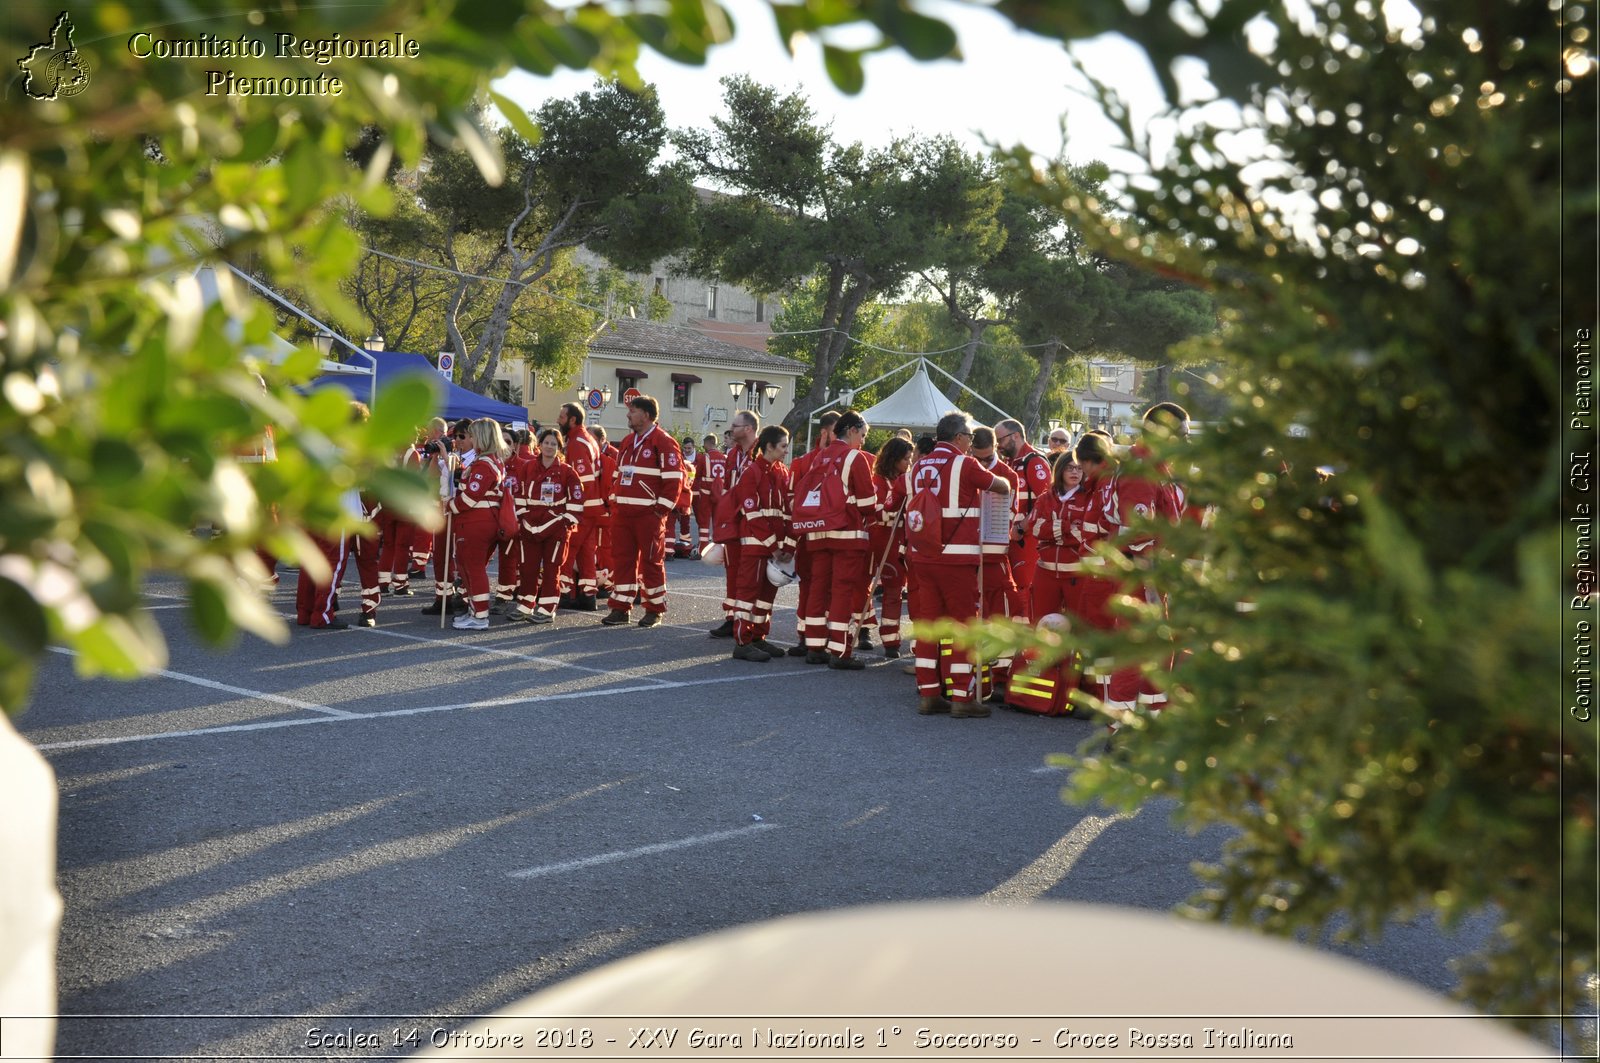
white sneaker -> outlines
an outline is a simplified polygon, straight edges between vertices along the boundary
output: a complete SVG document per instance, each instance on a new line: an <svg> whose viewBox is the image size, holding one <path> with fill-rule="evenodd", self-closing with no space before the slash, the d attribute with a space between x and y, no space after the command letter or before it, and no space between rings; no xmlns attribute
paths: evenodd
<svg viewBox="0 0 1600 1063"><path fill-rule="evenodd" d="M478 618L471 614L464 614L453 620L453 627L458 629L473 630L486 630L490 625L487 617Z"/></svg>

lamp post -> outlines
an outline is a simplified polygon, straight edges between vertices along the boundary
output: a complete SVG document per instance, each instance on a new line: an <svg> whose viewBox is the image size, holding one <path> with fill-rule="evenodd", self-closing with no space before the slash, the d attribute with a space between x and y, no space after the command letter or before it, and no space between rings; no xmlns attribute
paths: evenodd
<svg viewBox="0 0 1600 1063"><path fill-rule="evenodd" d="M324 358L328 357L331 351L334 340L333 334L329 331L323 330L316 335L313 339L313 345Z"/></svg>
<svg viewBox="0 0 1600 1063"><path fill-rule="evenodd" d="M384 351L386 341L381 331L374 329L373 333L366 338L365 343L365 349L371 351Z"/></svg>

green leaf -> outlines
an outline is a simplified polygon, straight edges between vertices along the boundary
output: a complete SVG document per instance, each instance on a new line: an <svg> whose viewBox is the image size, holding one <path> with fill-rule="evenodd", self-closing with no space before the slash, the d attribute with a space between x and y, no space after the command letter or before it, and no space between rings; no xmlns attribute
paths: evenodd
<svg viewBox="0 0 1600 1063"><path fill-rule="evenodd" d="M824 45L824 64L831 80L841 91L849 95L857 95L864 87L864 73L859 53L830 45Z"/></svg>
<svg viewBox="0 0 1600 1063"><path fill-rule="evenodd" d="M383 452L402 448L413 439L418 426L426 422L437 407L440 389L432 374L407 374L394 379L378 391L371 417L365 429L368 443Z"/></svg>
<svg viewBox="0 0 1600 1063"><path fill-rule="evenodd" d="M78 654L79 673L86 675L106 674L116 678L130 679L149 674L164 667L167 662L166 648L159 630L151 623L138 623L124 616L106 615L87 627L71 635L69 641Z"/></svg>
<svg viewBox="0 0 1600 1063"><path fill-rule="evenodd" d="M47 642L48 625L44 610L26 589L12 580L0 576L0 642L31 656L42 652Z"/></svg>
<svg viewBox="0 0 1600 1063"><path fill-rule="evenodd" d="M189 584L191 615L197 633L208 643L214 646L224 644L233 631L229 616L226 591L211 579L191 579Z"/></svg>
<svg viewBox="0 0 1600 1063"><path fill-rule="evenodd" d="M541 136L538 126L528 117L527 113L522 107L500 93L490 90L489 96L514 130L530 144L537 144Z"/></svg>
<svg viewBox="0 0 1600 1063"><path fill-rule="evenodd" d="M898 44L915 59L926 61L956 56L958 41L955 31L942 20L894 7L879 26L891 40Z"/></svg>

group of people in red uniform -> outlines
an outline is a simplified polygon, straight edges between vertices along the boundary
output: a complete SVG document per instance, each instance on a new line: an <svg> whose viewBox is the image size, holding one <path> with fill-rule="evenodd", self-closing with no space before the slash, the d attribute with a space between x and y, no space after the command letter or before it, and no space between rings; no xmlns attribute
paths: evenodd
<svg viewBox="0 0 1600 1063"><path fill-rule="evenodd" d="M1115 628L1121 621L1108 604L1124 585L1107 572L1102 543L1136 559L1157 548L1155 524L1183 519L1188 508L1183 488L1160 468L1123 474L1111 438L1093 431L1046 456L1033 448L1015 419L980 428L963 412L951 411L918 443L902 430L873 454L863 449L869 426L855 410L823 415L817 446L791 460L788 432L745 409L735 414L723 451L713 435L685 448L659 426L656 400L639 395L626 407L629 431L613 446L575 403L562 406L556 427L506 438L494 421L432 422L401 460L435 476L446 527L436 534L370 508L380 538L326 545L331 567L346 553L362 564L362 623L373 623L380 594L411 595L410 580L433 561L436 596L423 613L455 616L457 629L486 628L492 610L536 624L549 624L559 609L594 610L606 594L605 626L659 624L667 608L665 562L670 541L687 539L681 515L692 512L699 533L693 551L722 564L725 573L724 620L709 634L733 640L732 657L755 664L788 655L838 670L861 670L875 628L886 658L902 656L902 615L920 623L912 648L920 713L989 716L986 698L1049 714L1065 713L1072 690L1085 688L1114 710L1158 709L1166 698L1156 678L1109 661L1072 659L1041 672L1004 658L978 663L960 646L931 637L930 621L1006 617L1054 627ZM779 587L799 581L795 646L771 642L773 606ZM1188 416L1177 404L1161 402L1145 413L1145 428L1187 434ZM300 622L335 627L327 588L309 588ZM498 551L497 579L491 587L487 566ZM1160 606L1147 588L1130 588Z"/></svg>

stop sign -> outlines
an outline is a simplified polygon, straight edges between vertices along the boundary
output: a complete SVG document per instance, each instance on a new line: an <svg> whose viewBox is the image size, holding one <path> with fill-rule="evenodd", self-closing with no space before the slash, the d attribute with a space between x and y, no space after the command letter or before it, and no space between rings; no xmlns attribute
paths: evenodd
<svg viewBox="0 0 1600 1063"><path fill-rule="evenodd" d="M622 394L622 400L625 404L635 399L640 397L642 393L636 388L629 388Z"/></svg>

